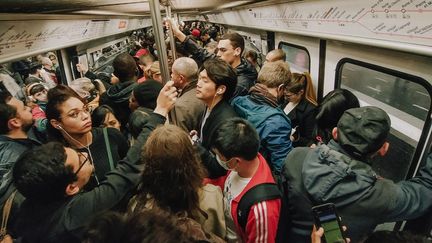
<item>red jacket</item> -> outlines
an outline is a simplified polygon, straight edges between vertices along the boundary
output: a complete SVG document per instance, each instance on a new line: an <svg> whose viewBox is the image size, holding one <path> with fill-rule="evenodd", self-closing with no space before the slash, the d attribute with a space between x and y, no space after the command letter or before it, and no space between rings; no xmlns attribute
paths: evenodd
<svg viewBox="0 0 432 243"><path fill-rule="evenodd" d="M261 202L252 206L249 213L245 232L238 223L237 214L237 208L241 198L249 189L258 184L275 182L270 169L266 161L260 153L258 156L260 163L257 171L245 188L237 197L232 200L231 213L233 219L236 226L237 232L241 237L243 242L270 242L275 242L281 206L281 199L275 199ZM225 182L230 172L230 170L226 175L217 179L209 181L210 183L221 187L223 192Z"/></svg>

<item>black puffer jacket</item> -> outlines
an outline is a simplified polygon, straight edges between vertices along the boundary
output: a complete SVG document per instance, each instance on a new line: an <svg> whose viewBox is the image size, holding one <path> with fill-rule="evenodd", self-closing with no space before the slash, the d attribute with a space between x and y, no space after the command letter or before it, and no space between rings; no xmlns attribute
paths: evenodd
<svg viewBox="0 0 432 243"><path fill-rule="evenodd" d="M237 77L238 77L236 90L233 96L234 97L247 95L249 90L255 83L257 79L257 75L258 75L256 70L248 61L243 58L242 57L240 65L236 67Z"/></svg>

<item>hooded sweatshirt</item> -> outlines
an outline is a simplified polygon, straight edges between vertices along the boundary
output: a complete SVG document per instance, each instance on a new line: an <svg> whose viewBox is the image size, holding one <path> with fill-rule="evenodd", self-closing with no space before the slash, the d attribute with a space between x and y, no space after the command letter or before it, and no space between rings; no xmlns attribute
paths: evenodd
<svg viewBox="0 0 432 243"><path fill-rule="evenodd" d="M134 88L136 87L137 83L133 81L129 81L127 82L119 83L110 87L106 92L101 95L100 102L100 106L105 104L110 106L114 111L116 116L119 120L121 124L123 131L128 121L129 117L131 113L129 106L129 99Z"/></svg>

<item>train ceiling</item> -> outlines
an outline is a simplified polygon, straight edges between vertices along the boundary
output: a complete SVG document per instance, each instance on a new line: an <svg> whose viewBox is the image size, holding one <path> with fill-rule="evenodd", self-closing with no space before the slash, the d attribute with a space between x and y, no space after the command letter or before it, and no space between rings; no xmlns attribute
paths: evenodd
<svg viewBox="0 0 432 243"><path fill-rule="evenodd" d="M0 13L13 13L52 14L80 14L103 15L147 15L150 13L148 0L61 0L0 0ZM166 0L162 2L167 3L171 5L173 11L181 13L201 13L207 11L217 11L225 9L237 7L248 4L261 4L279 2L286 2L288 1L266 0L241 0L237 1L227 0ZM299 1L297 0L289 0L292 1Z"/></svg>

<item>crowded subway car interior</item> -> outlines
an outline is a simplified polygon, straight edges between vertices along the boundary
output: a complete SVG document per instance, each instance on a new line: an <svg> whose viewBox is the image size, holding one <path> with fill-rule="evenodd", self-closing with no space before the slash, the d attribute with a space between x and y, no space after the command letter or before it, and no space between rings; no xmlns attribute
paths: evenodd
<svg viewBox="0 0 432 243"><path fill-rule="evenodd" d="M2 210L1 242L325 242L343 242L347 239L331 240L330 232L311 209L329 204L334 214L342 217L336 230L353 242L430 242L432 229L432 99L432 0L241 0L141 0L0 0L0 206Z"/></svg>

